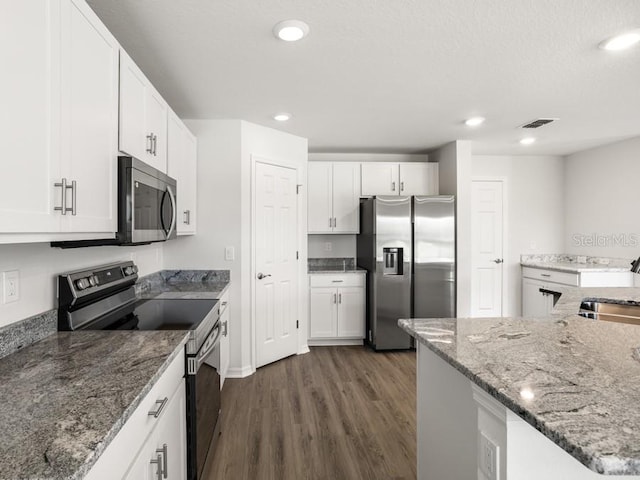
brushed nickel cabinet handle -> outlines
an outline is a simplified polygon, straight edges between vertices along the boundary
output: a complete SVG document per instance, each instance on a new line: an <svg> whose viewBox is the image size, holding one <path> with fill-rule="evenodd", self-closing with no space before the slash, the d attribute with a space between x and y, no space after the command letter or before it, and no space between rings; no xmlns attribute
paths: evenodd
<svg viewBox="0 0 640 480"><path fill-rule="evenodd" d="M59 207L54 207L54 211L60 211L62 215L66 215L67 210L66 205L66 198L67 182L66 178L62 178L60 183L54 183L54 187L61 187L61 206Z"/></svg>
<svg viewBox="0 0 640 480"><path fill-rule="evenodd" d="M166 405L168 401L168 397L163 398L165 399L160 400L156 400L155 405L160 404L160 405L154 412L153 410L148 412L149 417L150 416L154 416L154 418L158 418Z"/></svg>
<svg viewBox="0 0 640 480"><path fill-rule="evenodd" d="M153 133L148 134L150 135L146 135L146 137L148 145L146 148L146 152L150 154L153 154Z"/></svg>
<svg viewBox="0 0 640 480"><path fill-rule="evenodd" d="M404 181L400 182L400 190L401 192L404 191L404 182L402 182Z"/></svg>
<svg viewBox="0 0 640 480"><path fill-rule="evenodd" d="M77 190L77 182L73 179L71 187L67 187L67 188L71 188L72 198L72 205L70 210L69 208L69 210L73 216L75 216L77 212L76 208Z"/></svg>
<svg viewBox="0 0 640 480"><path fill-rule="evenodd" d="M396 183L394 180L392 183L392 191L396 191Z"/></svg>
<svg viewBox="0 0 640 480"><path fill-rule="evenodd" d="M340 292L338 295L338 303L340 304L342 303L341 300L342 297Z"/></svg>
<svg viewBox="0 0 640 480"><path fill-rule="evenodd" d="M164 478L167 479L168 473L168 452L167 445L165 442L162 449L156 449L156 453L161 454L163 458L162 459L162 467L163 473L162 473Z"/></svg>
<svg viewBox="0 0 640 480"><path fill-rule="evenodd" d="M162 480L163 476L163 474L162 459L160 454L157 454L156 458L151 460L150 462L151 464L155 464L157 465L156 470L156 476L157 480Z"/></svg>

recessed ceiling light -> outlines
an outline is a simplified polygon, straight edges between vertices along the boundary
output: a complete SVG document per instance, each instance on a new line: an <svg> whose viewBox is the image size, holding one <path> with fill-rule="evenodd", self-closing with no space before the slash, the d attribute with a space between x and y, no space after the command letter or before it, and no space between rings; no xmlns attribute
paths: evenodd
<svg viewBox="0 0 640 480"><path fill-rule="evenodd" d="M532 137L525 137L520 140L520 144L525 145L529 145L533 144L536 140L536 138Z"/></svg>
<svg viewBox="0 0 640 480"><path fill-rule="evenodd" d="M483 117L472 117L468 119L465 122L466 125L472 127L478 126L485 122L485 118Z"/></svg>
<svg viewBox="0 0 640 480"><path fill-rule="evenodd" d="M273 116L274 120L281 122L283 122L288 121L291 117L292 116L288 113L281 112L283 113L279 113Z"/></svg>
<svg viewBox="0 0 640 480"><path fill-rule="evenodd" d="M598 45L602 49L610 51L617 51L627 49L640 42L640 29L635 29L637 30L628 31L605 40Z"/></svg>
<svg viewBox="0 0 640 480"><path fill-rule="evenodd" d="M273 31L274 35L278 38L285 41L291 42L300 40L306 36L309 32L309 26L304 22L297 20L286 20L278 23L274 26Z"/></svg>

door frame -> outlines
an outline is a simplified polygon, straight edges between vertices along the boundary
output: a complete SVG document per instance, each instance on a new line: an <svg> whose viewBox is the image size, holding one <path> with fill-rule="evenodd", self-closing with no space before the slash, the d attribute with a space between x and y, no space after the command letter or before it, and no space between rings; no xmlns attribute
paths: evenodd
<svg viewBox="0 0 640 480"><path fill-rule="evenodd" d="M273 160L257 154L251 154L251 185L250 200L251 206L250 235L251 242L250 275L250 320L251 368L254 373L257 368L256 302L255 279L257 274L256 265L256 230L255 226L256 214L256 164L260 163L290 169L295 172L297 185L300 185L300 165L284 160ZM296 282L296 303L299 326L296 333L297 354L309 352L306 340L301 347L301 335L306 334L306 328L302 327L308 323L306 317L301 315L303 305L301 292L302 280L300 261L304 259L299 257ZM302 251L300 243L300 209L304 206L299 191L296 197L296 230L297 234L296 243L298 252ZM304 277L305 281L307 277L305 273Z"/></svg>
<svg viewBox="0 0 640 480"><path fill-rule="evenodd" d="M508 294L509 268L508 255L509 251L507 242L508 236L508 184L508 178L505 176L472 176L471 179L472 186L474 182L498 182L502 183L502 258L503 258L501 303L502 317L508 311L510 304ZM472 280L471 284L473 289L475 272L472 267ZM471 217L471 222L473 226L473 217ZM470 188L471 194L474 188ZM472 206L471 215L474 211ZM473 239L473 232L471 238Z"/></svg>

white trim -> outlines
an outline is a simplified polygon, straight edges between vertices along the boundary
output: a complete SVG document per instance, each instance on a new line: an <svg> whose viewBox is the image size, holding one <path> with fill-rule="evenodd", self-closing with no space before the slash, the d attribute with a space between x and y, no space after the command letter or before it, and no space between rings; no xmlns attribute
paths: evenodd
<svg viewBox="0 0 640 480"><path fill-rule="evenodd" d="M303 344L305 345L301 345L298 350L297 355L305 354L310 352L309 345L307 344Z"/></svg>
<svg viewBox="0 0 640 480"><path fill-rule="evenodd" d="M504 423L507 419L507 413L508 409L506 407L475 384L471 383L473 399L482 408Z"/></svg>
<svg viewBox="0 0 640 480"><path fill-rule="evenodd" d="M242 367L229 367L226 374L225 379L232 378L244 378L254 374L256 370L251 365L247 365Z"/></svg>
<svg viewBox="0 0 640 480"><path fill-rule="evenodd" d="M256 245L255 230L256 208L256 165L259 163L289 169L295 172L296 183L299 177L299 166L292 162L271 160L255 154L251 154L251 193L250 197L251 206L250 239L251 237L250 284L250 312L251 362L252 374L257 370L257 348L255 306L256 296L255 287L256 269ZM300 300L301 282L300 267L296 271L296 299L297 311L300 312ZM299 221L300 195L296 195L296 214L295 218L296 222L296 236L299 237ZM300 328L296 329L296 336L297 354L306 352L300 352L300 340L299 336ZM300 251L299 244L300 239L296 237L296 242Z"/></svg>
<svg viewBox="0 0 640 480"><path fill-rule="evenodd" d="M508 260L509 256L508 245L508 179L504 176L472 176L471 182L502 182L502 256L503 260L502 267L502 294L501 315L504 316L509 310L509 297L508 293L509 275ZM474 273L472 270L472 278Z"/></svg>
<svg viewBox="0 0 640 480"><path fill-rule="evenodd" d="M361 346L364 344L364 340L362 338L356 339L342 339L336 338L334 339L309 339L307 344L311 347L318 346L352 346L357 345Z"/></svg>

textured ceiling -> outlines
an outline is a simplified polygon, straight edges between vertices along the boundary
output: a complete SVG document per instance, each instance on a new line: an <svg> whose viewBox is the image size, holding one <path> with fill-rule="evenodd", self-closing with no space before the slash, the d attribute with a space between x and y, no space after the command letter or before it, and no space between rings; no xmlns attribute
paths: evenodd
<svg viewBox="0 0 640 480"><path fill-rule="evenodd" d="M613 54L596 48L601 40L624 29L640 27L640 0L131 0L88 0L91 5L181 118L238 118L308 137L311 152L423 152L458 138L474 140L474 153L566 154L640 134L640 48ZM294 17L310 24L310 36L295 44L275 40L271 29L276 22ZM523 134L516 127L539 117L557 117L561 120L536 131L538 143L524 148L516 142ZM487 117L486 124L471 131L462 121L473 114ZM293 119L283 125L270 118L279 111L291 112Z"/></svg>

